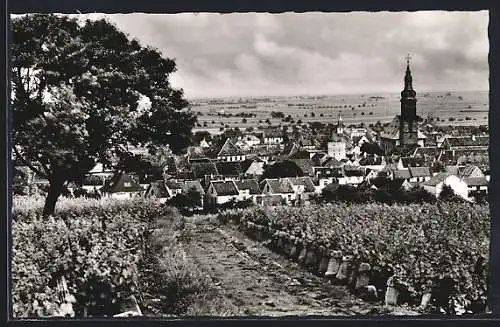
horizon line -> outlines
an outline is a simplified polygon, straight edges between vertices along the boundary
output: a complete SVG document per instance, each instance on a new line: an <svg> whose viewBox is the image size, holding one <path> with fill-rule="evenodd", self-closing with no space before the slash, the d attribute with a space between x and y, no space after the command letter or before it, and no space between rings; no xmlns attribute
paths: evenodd
<svg viewBox="0 0 500 327"><path fill-rule="evenodd" d="M184 97L188 100L220 99L248 98L265 98L274 97L281 98L304 97L320 97L343 96L362 95L366 95L399 94L400 92L362 92L344 93L316 94L312 94L280 95L277 94L273 95L239 95L217 96L204 96ZM416 94L435 93L470 92L489 92L489 89L485 89L481 90L452 90L432 91L422 90Z"/></svg>

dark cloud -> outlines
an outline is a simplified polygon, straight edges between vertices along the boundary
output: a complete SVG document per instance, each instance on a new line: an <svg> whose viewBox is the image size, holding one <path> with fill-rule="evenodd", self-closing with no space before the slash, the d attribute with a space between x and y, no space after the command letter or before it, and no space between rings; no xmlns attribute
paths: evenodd
<svg viewBox="0 0 500 327"><path fill-rule="evenodd" d="M412 67L416 90L483 90L488 88L488 42L487 33L488 11L474 12L359 13L251 14L200 14L158 15L138 14L105 16L120 28L143 43L160 49L164 55L176 59L178 70L172 77L173 84L184 89L188 97L213 96L292 94L398 92L401 86L405 64L404 58L409 51L412 55Z"/></svg>

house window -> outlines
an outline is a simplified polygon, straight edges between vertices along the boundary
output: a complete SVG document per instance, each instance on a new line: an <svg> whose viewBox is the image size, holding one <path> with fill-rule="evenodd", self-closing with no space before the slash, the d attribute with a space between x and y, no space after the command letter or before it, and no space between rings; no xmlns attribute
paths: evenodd
<svg viewBox="0 0 500 327"><path fill-rule="evenodd" d="M124 187L131 187L131 183L129 182L124 182Z"/></svg>

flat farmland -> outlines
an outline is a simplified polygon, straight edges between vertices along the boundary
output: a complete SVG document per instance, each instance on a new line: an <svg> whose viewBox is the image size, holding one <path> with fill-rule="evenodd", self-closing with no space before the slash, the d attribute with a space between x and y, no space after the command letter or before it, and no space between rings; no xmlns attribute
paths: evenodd
<svg viewBox="0 0 500 327"><path fill-rule="evenodd" d="M396 115L400 113L400 93L393 94L372 94L320 96L269 97L203 99L191 100L192 110L198 114L198 125L194 131L205 130L215 134L222 133L221 128L236 128L245 129L249 127L267 126L270 122L271 126L298 124L315 121L326 123L335 123L340 114L347 125L364 123L368 125L379 121L383 123L388 122ZM448 125L480 125L488 123L489 100L487 91L475 92L433 92L417 94L417 114L423 117L433 116L439 124ZM280 118L271 117L271 112L280 112L291 118L289 122L285 122Z"/></svg>

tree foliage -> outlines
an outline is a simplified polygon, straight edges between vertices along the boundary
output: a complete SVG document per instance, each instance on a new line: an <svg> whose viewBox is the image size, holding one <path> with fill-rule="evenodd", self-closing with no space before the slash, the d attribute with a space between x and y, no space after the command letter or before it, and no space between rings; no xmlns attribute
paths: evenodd
<svg viewBox="0 0 500 327"><path fill-rule="evenodd" d="M11 69L13 117L12 124L13 149L15 157L39 175L49 179L50 186L44 213L49 214L53 212L56 200L65 181L82 175L90 170L97 160L109 166L113 158L128 152L128 145L144 146L153 151L157 145L169 145L174 152L178 152L188 146L196 116L187 109L188 103L183 98L183 92L171 87L168 77L176 70L175 62L165 58L155 49L143 47L135 40L129 40L127 36L105 20L81 22L67 16L34 14L12 19L12 58Z"/></svg>

